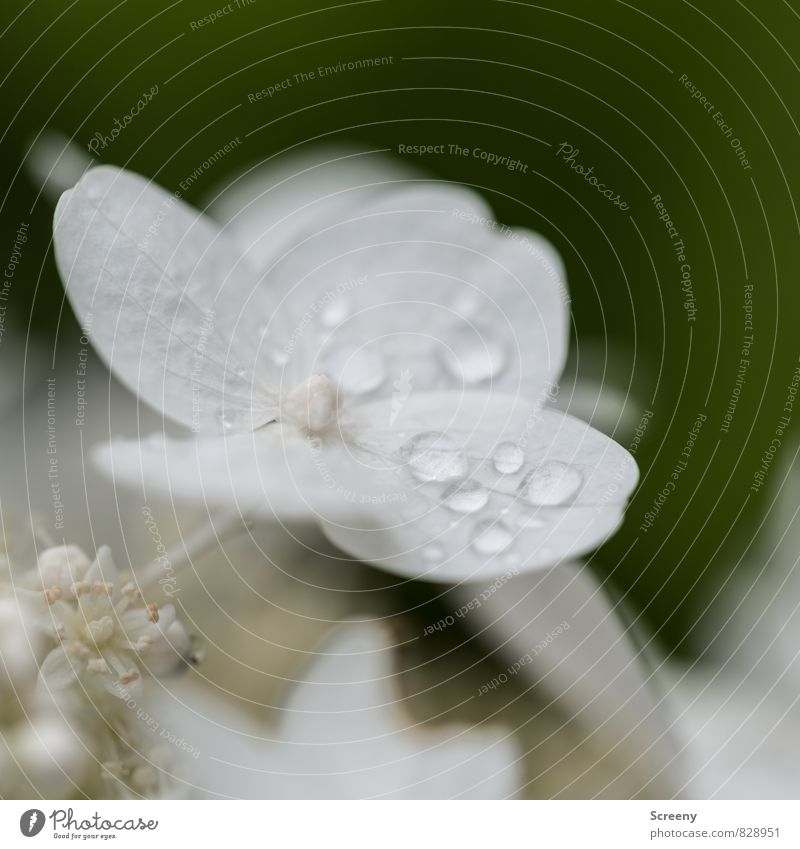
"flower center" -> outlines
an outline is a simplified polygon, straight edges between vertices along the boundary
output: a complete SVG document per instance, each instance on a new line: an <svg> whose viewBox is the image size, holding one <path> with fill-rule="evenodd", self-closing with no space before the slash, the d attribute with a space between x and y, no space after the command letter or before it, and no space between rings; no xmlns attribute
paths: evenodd
<svg viewBox="0 0 800 849"><path fill-rule="evenodd" d="M307 381L295 387L285 396L281 405L281 420L292 422L301 429L310 433L318 433L325 429L335 418L337 411L336 387L325 374L313 374Z"/></svg>

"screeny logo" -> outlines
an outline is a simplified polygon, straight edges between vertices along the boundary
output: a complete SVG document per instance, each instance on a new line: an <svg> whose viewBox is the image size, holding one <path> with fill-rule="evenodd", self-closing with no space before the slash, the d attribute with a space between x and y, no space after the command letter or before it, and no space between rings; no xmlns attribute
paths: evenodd
<svg viewBox="0 0 800 849"><path fill-rule="evenodd" d="M22 834L28 837L32 837L38 835L44 826L45 822L45 815L40 809L29 809L22 814L20 818L20 830Z"/></svg>

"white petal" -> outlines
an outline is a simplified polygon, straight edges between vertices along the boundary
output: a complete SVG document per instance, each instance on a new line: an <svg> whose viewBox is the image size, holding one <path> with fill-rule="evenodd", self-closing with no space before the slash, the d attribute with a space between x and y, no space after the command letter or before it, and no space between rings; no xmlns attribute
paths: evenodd
<svg viewBox="0 0 800 849"><path fill-rule="evenodd" d="M326 517L337 520L371 502L374 487L382 487L382 481L358 466L335 445L321 448L298 433L293 427L285 428L276 424L246 435L173 441L156 435L143 441L116 440L95 450L94 459L101 469L123 485L139 487L151 497L257 512L287 520Z"/></svg>
<svg viewBox="0 0 800 849"><path fill-rule="evenodd" d="M206 209L237 242L240 248L258 267L266 267L316 229L340 218L345 210L362 206L389 184L418 177L417 172L398 159L340 144L299 151L249 168L229 181L210 198Z"/></svg>
<svg viewBox="0 0 800 849"><path fill-rule="evenodd" d="M439 581L479 580L517 569L524 571L541 568L592 549L615 530L622 518L624 505L637 480L638 471L632 457L619 445L573 417L535 407L510 396L491 396L478 393L441 393L411 396L390 426L391 406L383 401L353 408L349 422L350 438L362 448L356 457L385 483L386 498L374 505L361 524L323 522L323 528L331 540L352 555L406 576ZM509 466L509 446L519 454Z"/></svg>
<svg viewBox="0 0 800 849"><path fill-rule="evenodd" d="M475 729L460 725L422 727L406 714L394 685L389 636L376 626L347 624L326 643L285 706L276 740L208 694L191 691L191 712L162 695L159 719L165 727L179 727L185 739L198 748L196 760L189 759L192 783L207 794L263 798L357 799L362 798L504 798L513 795L519 787L516 750L501 730Z"/></svg>
<svg viewBox="0 0 800 849"><path fill-rule="evenodd" d="M476 193L456 185L422 183L384 192L373 203L353 209L306 238L269 270L270 287L281 301L265 331L270 347L261 354L265 362L277 350L287 361L284 390L317 371L341 379L347 394L393 398L407 391L456 388L521 391L535 398L561 372L566 354L568 305L563 269L552 247L536 234L492 228L491 211Z"/></svg>
<svg viewBox="0 0 800 849"><path fill-rule="evenodd" d="M497 667L515 670L502 681L517 676L519 686L533 686L553 700L593 740L602 741L603 751L613 752L620 763L624 761L632 782L656 796L668 798L680 792L686 776L672 711L645 651L638 646L633 631L603 585L595 578L589 565L582 563L563 563L549 570L531 575L506 576L493 582L465 584L455 589L445 604L455 612L454 616L496 654Z"/></svg>
<svg viewBox="0 0 800 849"><path fill-rule="evenodd" d="M64 649L59 646L48 653L40 667L40 679L48 690L60 690L69 686L76 680L78 668L81 661L70 658Z"/></svg>
<svg viewBox="0 0 800 849"><path fill-rule="evenodd" d="M195 431L222 432L224 412L233 417L249 416L254 408L256 420L267 421L271 398L263 393L251 396L253 338L235 333L237 317L255 289L263 295L252 272L212 222L172 195L138 176L107 165L90 169L74 188L61 197L55 215L54 237L57 265L75 311L105 361L127 386L151 405Z"/></svg>

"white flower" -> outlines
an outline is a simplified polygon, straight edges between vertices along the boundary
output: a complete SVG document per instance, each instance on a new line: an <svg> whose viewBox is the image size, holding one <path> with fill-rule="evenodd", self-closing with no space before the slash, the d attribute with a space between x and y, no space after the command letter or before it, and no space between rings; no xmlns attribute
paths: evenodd
<svg viewBox="0 0 800 849"><path fill-rule="evenodd" d="M56 691L77 684L93 699L105 692L120 698L140 697L143 671L156 677L179 673L192 658L191 642L172 605L144 604L135 583L131 581L121 584L108 547L101 547L93 564L77 546L60 546L44 551L39 557L36 577L28 577L28 585L40 582L44 591L39 595L31 589L25 595L29 606L34 597L41 600L38 615L39 631L49 634L55 645L44 658L40 671L41 681L47 690Z"/></svg>
<svg viewBox="0 0 800 849"><path fill-rule="evenodd" d="M449 723L422 726L403 710L403 699L393 683L392 642L386 630L371 624L345 623L319 649L304 676L292 689L276 729L267 729L232 707L230 702L188 681L171 693L157 692L148 706L157 722L154 737L162 736L160 728L180 732L179 745L175 745L174 769L195 796L271 799L458 798L509 798L521 788L520 754L507 731Z"/></svg>
<svg viewBox="0 0 800 849"><path fill-rule="evenodd" d="M56 259L72 304L113 372L143 399L199 436L195 439L113 443L96 455L115 478L170 497L255 512L285 520L315 518L332 541L350 554L405 576L451 581L500 575L511 566L534 570L593 548L616 528L638 474L632 458L611 440L571 416L544 409L550 387L562 369L566 351L568 314L562 266L554 249L536 233L498 227L480 197L463 187L415 180L400 184L371 170L341 169L343 159L298 169L298 206L292 209L292 175L250 198L222 232L211 220L137 175L106 166L91 169L58 204L55 227ZM392 375L413 373L414 392L399 406L393 396ZM288 202L284 218L276 217L273 190ZM313 177L325 188L314 196Z"/></svg>

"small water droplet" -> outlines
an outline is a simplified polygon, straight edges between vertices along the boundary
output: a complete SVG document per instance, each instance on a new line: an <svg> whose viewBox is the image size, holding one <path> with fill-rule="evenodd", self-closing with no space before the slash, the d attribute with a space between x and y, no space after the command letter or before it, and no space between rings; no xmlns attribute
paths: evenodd
<svg viewBox="0 0 800 849"><path fill-rule="evenodd" d="M482 509L488 503L489 492L476 482L467 481L463 483L457 483L451 486L444 492L443 497L444 504L450 509L459 513L473 513Z"/></svg>
<svg viewBox="0 0 800 849"><path fill-rule="evenodd" d="M327 327L335 327L340 324L348 317L350 310L347 299L341 297L333 300L323 308L320 314L320 321Z"/></svg>
<svg viewBox="0 0 800 849"><path fill-rule="evenodd" d="M284 366L289 360L289 355L284 349L273 347L268 350L268 357L275 365Z"/></svg>
<svg viewBox="0 0 800 849"><path fill-rule="evenodd" d="M563 504L571 500L577 494L583 483L583 476L577 469L570 465L557 461L548 461L535 468L525 476L520 486L520 492L523 498L533 505L556 505Z"/></svg>
<svg viewBox="0 0 800 849"><path fill-rule="evenodd" d="M445 349L443 359L445 366L453 376L469 384L477 383L495 377L504 368L506 361L506 354L502 343L487 333L474 328L465 327L457 331L447 340L448 348Z"/></svg>
<svg viewBox="0 0 800 849"><path fill-rule="evenodd" d="M435 545L426 546L422 551L422 555L425 561L431 563L440 563L444 557L444 550L441 546Z"/></svg>
<svg viewBox="0 0 800 849"><path fill-rule="evenodd" d="M505 524L496 520L482 522L475 528L475 536L472 545L477 553L485 555L494 555L503 551L513 542L513 534Z"/></svg>
<svg viewBox="0 0 800 849"><path fill-rule="evenodd" d="M337 381L342 390L348 394L360 395L370 392L378 388L384 381L386 377L385 365L381 357L377 354L367 350L348 345L336 349L324 358L324 370Z"/></svg>
<svg viewBox="0 0 800 849"><path fill-rule="evenodd" d="M459 296L454 305L454 310L460 315L466 318L472 317L478 312L479 300L477 293L473 292L468 292Z"/></svg>
<svg viewBox="0 0 800 849"><path fill-rule="evenodd" d="M227 433L231 432L236 428L237 420L235 416L230 412L221 410L216 413L216 419L223 431Z"/></svg>
<svg viewBox="0 0 800 849"><path fill-rule="evenodd" d="M431 431L418 434L404 443L399 452L414 475L421 481L436 481L443 482L464 477L468 469L467 458L461 449L445 434L440 432Z"/></svg>
<svg viewBox="0 0 800 849"><path fill-rule="evenodd" d="M513 474L519 471L523 464L524 460L524 453L519 446L511 442L504 442L497 445L493 453L493 464L496 471L502 474Z"/></svg>

